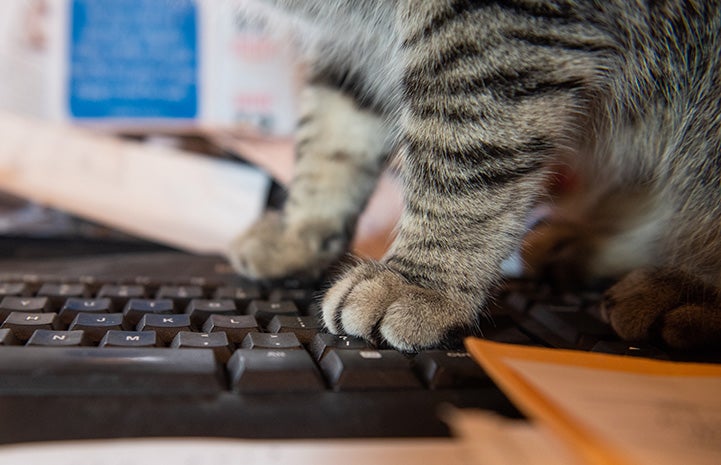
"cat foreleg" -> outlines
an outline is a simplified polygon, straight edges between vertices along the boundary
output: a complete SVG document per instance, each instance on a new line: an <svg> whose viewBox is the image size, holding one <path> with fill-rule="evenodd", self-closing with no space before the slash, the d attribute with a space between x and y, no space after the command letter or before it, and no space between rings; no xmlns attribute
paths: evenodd
<svg viewBox="0 0 721 465"><path fill-rule="evenodd" d="M301 96L301 113L296 138L296 165L287 200L282 212L269 212L256 224L234 241L230 249L229 258L235 269L241 274L254 279L270 279L299 274L316 274L332 263L346 251L352 237L356 221L375 185L387 153L388 136L385 126L375 113L358 106L352 98L333 88L319 85L307 87Z"/></svg>

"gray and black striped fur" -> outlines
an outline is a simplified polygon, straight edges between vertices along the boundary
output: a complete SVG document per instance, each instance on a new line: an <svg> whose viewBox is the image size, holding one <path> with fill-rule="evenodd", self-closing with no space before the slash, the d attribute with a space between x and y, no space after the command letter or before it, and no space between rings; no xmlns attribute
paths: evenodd
<svg viewBox="0 0 721 465"><path fill-rule="evenodd" d="M499 281L499 265L524 239L524 223L535 204L548 198L547 185L559 166L571 167L581 181L572 200L558 198L559 213L525 239L529 272L568 269L573 276L627 276L608 292L605 309L617 332L629 339L660 338L672 346L689 347L721 343L721 72L721 5L719 1L623 0L571 1L349 0L267 1L249 7L275 22L290 25L302 39L310 72L297 133L297 169L284 212L267 216L234 243L229 257L241 273L258 278L274 278L331 263L346 251L356 221L390 153L398 151L402 173L405 207L394 243L382 262L359 261L327 292L322 305L324 322L331 331L356 335L405 350L445 345L450 334L475 331L490 289Z"/></svg>

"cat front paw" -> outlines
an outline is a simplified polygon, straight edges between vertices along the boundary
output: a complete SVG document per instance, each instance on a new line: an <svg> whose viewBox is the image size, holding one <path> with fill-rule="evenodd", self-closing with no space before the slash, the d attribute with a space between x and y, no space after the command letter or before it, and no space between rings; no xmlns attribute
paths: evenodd
<svg viewBox="0 0 721 465"><path fill-rule="evenodd" d="M477 312L473 306L456 301L440 291L422 287L411 282L401 274L385 264L369 261L360 263L348 272L327 292L322 305L323 320L327 328L334 333L360 337L380 345L389 345L400 351L412 352L427 348L459 345L462 336L473 332L477 323Z"/></svg>
<svg viewBox="0 0 721 465"><path fill-rule="evenodd" d="M319 221L300 225L287 225L281 213L272 211L267 213L254 225L233 241L229 248L228 257L231 264L239 274L254 279L277 279L290 276L302 276L310 278L316 278L345 252L348 240L330 224Z"/></svg>

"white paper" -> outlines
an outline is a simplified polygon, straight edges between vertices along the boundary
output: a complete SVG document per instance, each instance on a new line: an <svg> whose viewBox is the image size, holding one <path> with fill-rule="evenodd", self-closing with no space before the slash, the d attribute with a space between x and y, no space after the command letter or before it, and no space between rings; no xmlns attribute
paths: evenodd
<svg viewBox="0 0 721 465"><path fill-rule="evenodd" d="M0 447L0 465L37 464L68 465L157 465L162 464L185 465L379 465L469 465L457 441L446 439L290 441L256 441L221 439L139 439L141 440L83 441L60 443L47 443Z"/></svg>
<svg viewBox="0 0 721 465"><path fill-rule="evenodd" d="M180 151L169 147L152 146L125 141L60 124L44 123L0 113L0 189L136 235L198 253L223 253L232 239L243 231L259 217L265 205L269 183L268 177L258 170L241 164Z"/></svg>

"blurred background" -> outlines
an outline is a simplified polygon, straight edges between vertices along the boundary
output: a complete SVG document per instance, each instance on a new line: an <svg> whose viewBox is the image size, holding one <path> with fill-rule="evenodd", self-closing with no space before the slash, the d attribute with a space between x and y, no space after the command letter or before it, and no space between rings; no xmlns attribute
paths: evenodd
<svg viewBox="0 0 721 465"><path fill-rule="evenodd" d="M0 236L74 239L143 242L198 252L221 253L228 241L255 220L264 208L282 204L283 186L292 176L296 96L303 74L288 43L272 39L256 24L246 21L231 1L199 0L3 0L0 4ZM400 200L394 180L384 178L370 209L381 211L362 218L356 250L363 255L380 256L390 241L388 237L400 209ZM14 254L13 245L0 248L0 255Z"/></svg>

